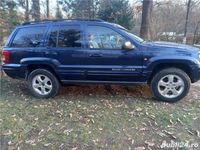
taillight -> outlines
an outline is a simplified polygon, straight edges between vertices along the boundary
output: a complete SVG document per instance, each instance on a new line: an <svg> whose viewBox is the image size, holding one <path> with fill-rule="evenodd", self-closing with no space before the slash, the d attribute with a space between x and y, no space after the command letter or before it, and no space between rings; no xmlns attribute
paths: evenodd
<svg viewBox="0 0 200 150"><path fill-rule="evenodd" d="M3 64L8 64L10 61L10 52L8 51L3 51L2 54L2 60Z"/></svg>

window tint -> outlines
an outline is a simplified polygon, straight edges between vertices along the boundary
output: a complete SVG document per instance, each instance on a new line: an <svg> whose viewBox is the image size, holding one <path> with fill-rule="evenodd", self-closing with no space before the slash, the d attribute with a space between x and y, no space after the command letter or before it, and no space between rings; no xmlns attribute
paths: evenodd
<svg viewBox="0 0 200 150"><path fill-rule="evenodd" d="M88 29L88 43L90 48L93 49L122 49L123 45L126 41L126 39L122 36L113 30L109 28L97 26L89 26Z"/></svg>
<svg viewBox="0 0 200 150"><path fill-rule="evenodd" d="M60 26L59 34L58 39L58 47L67 48L80 48L81 46L81 35L80 26L71 26L63 25L65 26Z"/></svg>
<svg viewBox="0 0 200 150"><path fill-rule="evenodd" d="M23 28L19 29L11 45L13 47L39 47L41 45L43 37L46 27L45 26L43 27L31 27Z"/></svg>

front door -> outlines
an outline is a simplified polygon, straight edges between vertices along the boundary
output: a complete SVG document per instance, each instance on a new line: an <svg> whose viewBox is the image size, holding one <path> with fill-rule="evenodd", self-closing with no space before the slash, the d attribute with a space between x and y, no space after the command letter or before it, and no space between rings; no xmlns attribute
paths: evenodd
<svg viewBox="0 0 200 150"><path fill-rule="evenodd" d="M129 50L123 49L123 44L128 41L130 41L124 36L123 36L118 32L106 26L91 25L87 25L87 32L86 37L88 44L89 54L87 62L91 65L88 66L87 75L87 80L98 81L103 82L101 81L112 82L141 82L143 81L142 72L142 63L143 59L141 51L136 47L135 49Z"/></svg>

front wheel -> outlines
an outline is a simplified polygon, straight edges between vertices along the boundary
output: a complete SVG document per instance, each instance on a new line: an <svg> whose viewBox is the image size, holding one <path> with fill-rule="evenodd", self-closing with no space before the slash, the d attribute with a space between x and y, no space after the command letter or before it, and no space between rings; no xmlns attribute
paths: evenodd
<svg viewBox="0 0 200 150"><path fill-rule="evenodd" d="M57 79L54 74L53 74L49 71L45 69L36 69L29 74L28 78L28 82L29 88L31 92L35 97L40 98L47 98L54 97L58 92L60 85Z"/></svg>
<svg viewBox="0 0 200 150"><path fill-rule="evenodd" d="M155 98L161 101L170 102L175 102L180 100L185 97L188 93L190 88L190 79L187 74L183 71L179 69L175 68L170 68L162 70L156 74L153 78L151 82L151 90Z"/></svg>

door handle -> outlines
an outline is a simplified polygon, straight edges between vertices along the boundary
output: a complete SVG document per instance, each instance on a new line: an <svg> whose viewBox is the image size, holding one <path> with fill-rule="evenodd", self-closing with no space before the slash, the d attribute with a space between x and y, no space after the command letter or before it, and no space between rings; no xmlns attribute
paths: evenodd
<svg viewBox="0 0 200 150"><path fill-rule="evenodd" d="M89 57L102 57L104 55L102 54L90 54Z"/></svg>

